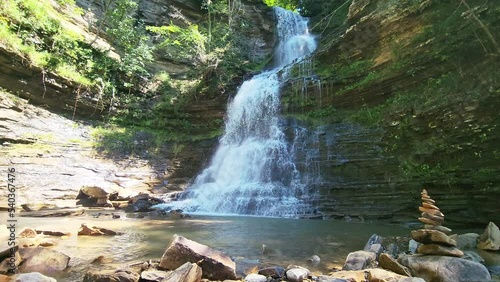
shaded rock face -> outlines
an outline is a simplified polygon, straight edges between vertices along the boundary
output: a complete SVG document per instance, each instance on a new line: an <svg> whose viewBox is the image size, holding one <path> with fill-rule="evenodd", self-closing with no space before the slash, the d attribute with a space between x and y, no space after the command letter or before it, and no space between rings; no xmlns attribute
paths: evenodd
<svg viewBox="0 0 500 282"><path fill-rule="evenodd" d="M190 240L178 235L174 235L169 246L163 255L159 264L160 268L172 270L177 268L187 262L196 263L201 267L203 273L203 277L208 279L215 280L236 279L235 264L229 257L220 252L209 247Z"/></svg>
<svg viewBox="0 0 500 282"><path fill-rule="evenodd" d="M492 222L490 222L486 228L483 234L479 237L477 247L479 249L488 250L492 250L496 251L500 249L500 231L498 227Z"/></svg>

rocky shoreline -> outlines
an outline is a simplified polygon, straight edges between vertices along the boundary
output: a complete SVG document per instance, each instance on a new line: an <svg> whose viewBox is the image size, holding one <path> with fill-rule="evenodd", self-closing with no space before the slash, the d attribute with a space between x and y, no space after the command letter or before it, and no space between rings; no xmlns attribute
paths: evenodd
<svg viewBox="0 0 500 282"><path fill-rule="evenodd" d="M315 255L302 265L258 264L236 271L235 259L217 250L179 235L174 235L161 258L125 264L118 266L110 264L106 256L97 254L90 267L78 281L168 281L172 282L225 281L265 282L276 281L288 281L292 282L307 281L335 282L396 281L400 282L439 281L500 281L500 265L490 265L486 267L478 250L484 250L493 255L500 257L500 231L492 221L481 235L473 233L447 235L438 229L452 233L440 224L444 221L444 216L436 215L441 212L435 203L424 190L422 194L422 206L418 209L423 210L421 221L426 224L423 229L411 231L411 239L406 246L398 244L389 238L384 238L375 234L370 237L363 249L349 253L342 267L332 268L325 272L311 271L310 268L330 258ZM14 247L3 245L0 251L0 281L58 281L51 277L69 270L69 262L72 258L60 251L54 250L54 246L72 235L62 225L51 228L26 228L16 234L17 239ZM104 190L95 188L82 188L78 197L79 205L84 204L88 207L77 209L51 209L51 205L23 205L23 210L18 214L22 216L43 216L67 218L72 216L85 214L96 218L100 217L118 220L121 216L115 209L119 207L144 217L153 215L180 220L190 220L190 216L178 211L165 212L151 207L161 200L146 194L139 194L133 197L123 198L116 194L108 194ZM123 236L121 232L112 230L108 225L98 226L91 224L81 224L77 236L82 238ZM8 242L9 233L1 233L2 242ZM94 212L89 206L100 206L101 212ZM434 219L436 225L429 225L430 216ZM3 226L0 230L6 232L8 226ZM117 205L115 199L120 199L121 205ZM441 249L452 250L447 253ZM109 211L102 210L107 206ZM440 246L436 250L433 245ZM267 251L264 246L262 252Z"/></svg>

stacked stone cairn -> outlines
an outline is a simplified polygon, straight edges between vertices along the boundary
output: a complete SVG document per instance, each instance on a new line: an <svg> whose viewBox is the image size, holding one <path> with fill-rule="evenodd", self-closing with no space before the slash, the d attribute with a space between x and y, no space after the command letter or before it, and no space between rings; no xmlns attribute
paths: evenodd
<svg viewBox="0 0 500 282"><path fill-rule="evenodd" d="M442 225L444 221L444 215L436 205L434 200L430 198L426 190L424 188L421 193L422 205L418 208L422 212L419 221L425 224L423 229L415 230L411 232L412 239L420 243L416 251L417 253L429 255L436 255L462 257L464 253L456 247L456 241L450 238L447 234L451 233L452 230Z"/></svg>

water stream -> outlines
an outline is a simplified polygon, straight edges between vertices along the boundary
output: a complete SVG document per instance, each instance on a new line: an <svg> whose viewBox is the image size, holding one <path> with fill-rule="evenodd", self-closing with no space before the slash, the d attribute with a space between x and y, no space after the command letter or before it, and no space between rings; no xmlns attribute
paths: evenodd
<svg viewBox="0 0 500 282"><path fill-rule="evenodd" d="M179 208L185 211L195 213L226 214L240 214L279 217L293 217L311 211L304 185L301 181L293 160L292 145L287 143L280 121L280 86L287 78L291 66L299 62L316 48L315 38L308 32L307 20L299 15L281 8L275 8L277 23L278 45L275 52L275 68L257 75L242 84L237 94L228 107L225 131L218 148L211 160L210 165L197 176L193 184L178 202L170 204L169 208Z"/></svg>

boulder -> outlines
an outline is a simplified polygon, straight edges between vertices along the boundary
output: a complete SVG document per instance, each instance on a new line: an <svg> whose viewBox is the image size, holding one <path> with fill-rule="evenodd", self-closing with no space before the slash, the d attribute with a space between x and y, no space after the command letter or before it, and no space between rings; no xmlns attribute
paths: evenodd
<svg viewBox="0 0 500 282"><path fill-rule="evenodd" d="M169 272L158 270L153 269L149 270L146 270L142 272L141 271L140 277L141 279L139 280L146 282L159 282L164 281L165 277L167 276Z"/></svg>
<svg viewBox="0 0 500 282"><path fill-rule="evenodd" d="M109 236L121 234L117 232L112 230L94 226L89 226L86 224L81 224L81 226L78 232L79 237L80 236L94 236L109 235Z"/></svg>
<svg viewBox="0 0 500 282"><path fill-rule="evenodd" d="M12 273L11 271L16 269L19 265L21 263L22 259L19 253L19 252L16 251L13 257L8 257L3 260L0 264L0 274L7 274Z"/></svg>
<svg viewBox="0 0 500 282"><path fill-rule="evenodd" d="M435 244L421 244L417 249L417 253L431 255L436 255L449 256L460 257L464 255L463 252L455 247L444 246Z"/></svg>
<svg viewBox="0 0 500 282"><path fill-rule="evenodd" d="M186 263L182 265L173 271L169 272L163 280L160 281L164 282L199 282L201 281L202 273L202 269L195 263L186 262Z"/></svg>
<svg viewBox="0 0 500 282"><path fill-rule="evenodd" d="M37 233L35 229L29 228L25 228L18 234L18 238L35 238L37 235Z"/></svg>
<svg viewBox="0 0 500 282"><path fill-rule="evenodd" d="M480 235L476 233L465 233L467 234L462 234L453 236L449 236L457 242L457 248L462 249L460 250L472 249L476 249L478 239Z"/></svg>
<svg viewBox="0 0 500 282"><path fill-rule="evenodd" d="M51 277L46 276L38 272L33 272L29 273L25 273L19 274L15 276L15 282L57 282L57 280Z"/></svg>
<svg viewBox="0 0 500 282"><path fill-rule="evenodd" d="M398 257L398 262L409 268L412 274L422 278L426 281L455 282L478 281L487 281L491 280L490 274L484 265L471 261L460 258L445 256L434 256L412 255Z"/></svg>
<svg viewBox="0 0 500 282"><path fill-rule="evenodd" d="M372 245L371 245L368 251L376 254L376 258L378 261L378 259L380 255L383 251L384 250L381 244L374 244Z"/></svg>
<svg viewBox="0 0 500 282"><path fill-rule="evenodd" d="M456 241L452 239L447 235L440 231L436 230L418 229L420 230L415 230L411 231L411 235L412 239L420 243L425 244L433 244L431 243L447 246L456 246Z"/></svg>
<svg viewBox="0 0 500 282"><path fill-rule="evenodd" d="M464 256L461 258L477 262L483 264L485 263L485 259L480 256L479 254L474 251L464 251Z"/></svg>
<svg viewBox="0 0 500 282"><path fill-rule="evenodd" d="M400 275L383 269L377 268L372 268L372 269L352 271L341 271L330 273L328 277L331 278L341 279L345 279L345 281L356 281L385 282L426 282L423 280L417 279L414 277L409 277ZM331 281L324 278L323 282L324 281ZM338 281L332 280L336 282Z"/></svg>
<svg viewBox="0 0 500 282"><path fill-rule="evenodd" d="M172 270L177 268L186 262L197 263L202 269L203 278L214 280L236 279L235 264L228 256L207 246L177 235L174 235L169 246L164 253L160 261L159 267L165 269Z"/></svg>
<svg viewBox="0 0 500 282"><path fill-rule="evenodd" d="M279 279L284 277L285 273L285 269L281 267L277 266L273 266L275 267L267 267L262 269L258 271L258 274L265 275L263 276L270 277L275 279Z"/></svg>
<svg viewBox="0 0 500 282"><path fill-rule="evenodd" d="M24 262L20 265L19 270L21 272L39 272L44 274L62 271L67 268L69 263L70 257L60 252L54 250L41 247L37 247L33 248L22 248L18 250Z"/></svg>
<svg viewBox="0 0 500 282"><path fill-rule="evenodd" d="M373 234L368 240L363 249L365 251L370 251L371 246L374 244L379 244L381 245L383 241L382 237L378 236L377 234Z"/></svg>
<svg viewBox="0 0 500 282"><path fill-rule="evenodd" d="M308 269L302 268L295 267L291 268L286 271L286 275L287 281L294 282L301 282L307 279L311 273L310 272Z"/></svg>
<svg viewBox="0 0 500 282"><path fill-rule="evenodd" d="M355 251L357 252L352 252L348 255L345 263L342 269L343 270L360 270L371 267L372 263L376 261L376 254L372 252L362 251Z"/></svg>
<svg viewBox="0 0 500 282"><path fill-rule="evenodd" d="M108 192L107 192L102 188L95 186L85 186L81 188L77 197L76 198L76 199L80 199L86 196L90 198L96 198L94 199L103 198L107 198L109 194Z"/></svg>
<svg viewBox="0 0 500 282"><path fill-rule="evenodd" d="M267 280L266 276L258 274L252 273L253 274L249 274L244 278L244 282L267 282Z"/></svg>
<svg viewBox="0 0 500 282"><path fill-rule="evenodd" d="M416 241L412 239L409 241L409 245L408 248L409 252L413 254L416 253L417 249L420 244Z"/></svg>
<svg viewBox="0 0 500 282"><path fill-rule="evenodd" d="M479 237L477 247L478 249L487 250L499 250L500 248L500 231L498 227L492 222L490 222L486 228L483 234Z"/></svg>
<svg viewBox="0 0 500 282"><path fill-rule="evenodd" d="M114 271L90 271L86 273L83 279L83 282L138 282L140 278L139 274L133 271L126 269L122 269Z"/></svg>
<svg viewBox="0 0 500 282"><path fill-rule="evenodd" d="M401 275L408 276L412 276L409 269L406 267L397 262L398 261L391 256L385 253L382 253L379 258L379 266L385 269Z"/></svg>
<svg viewBox="0 0 500 282"><path fill-rule="evenodd" d="M160 204L166 202L163 200L158 198L152 197L148 194L139 194L130 199L127 206L125 207L125 211L130 212L146 212L153 211L152 206Z"/></svg>

